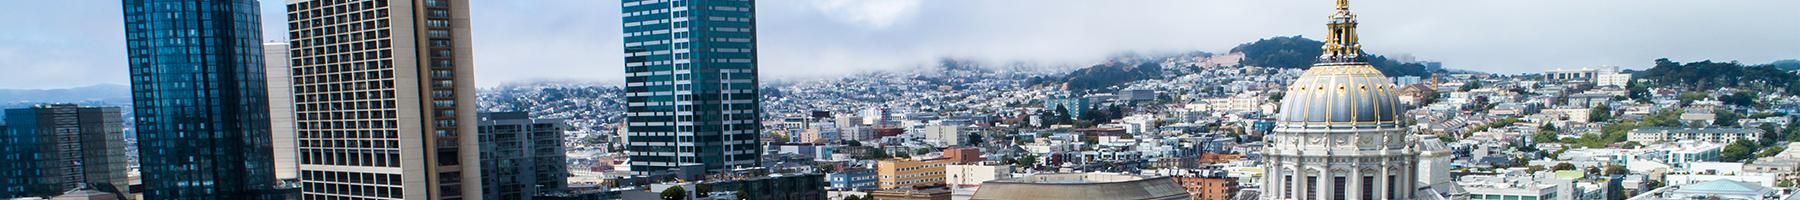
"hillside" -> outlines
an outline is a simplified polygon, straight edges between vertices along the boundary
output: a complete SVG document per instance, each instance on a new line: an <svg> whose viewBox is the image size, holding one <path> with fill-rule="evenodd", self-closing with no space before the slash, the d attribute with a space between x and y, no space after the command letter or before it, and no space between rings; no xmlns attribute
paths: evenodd
<svg viewBox="0 0 1800 200"><path fill-rule="evenodd" d="M546 82L540 82L509 84L494 88L485 88L478 90L478 111L487 112L528 111L534 118L564 119L574 128L573 132L599 132L608 123L615 123L621 120L623 107L623 91L621 87L595 83Z"/></svg>
<svg viewBox="0 0 1800 200"><path fill-rule="evenodd" d="M1245 56L1242 65L1287 68L1310 68L1321 54L1323 42L1296 36L1274 37L1243 44L1231 49L1231 53L1241 53ZM1388 76L1428 76L1434 72L1429 71L1425 65L1417 63L1407 63L1391 60L1386 57L1372 53L1368 53L1367 61Z"/></svg>
<svg viewBox="0 0 1800 200"><path fill-rule="evenodd" d="M1639 74L1644 79L1651 80L1661 85L1686 87L1695 90L1710 90L1728 87L1736 87L1755 86L1751 88L1784 88L1790 93L1800 92L1800 84L1796 84L1800 77L1777 68L1775 64L1761 65L1746 65L1735 62L1714 62L1710 60L1684 63L1675 62L1665 58L1656 60L1654 66Z"/></svg>
<svg viewBox="0 0 1800 200"><path fill-rule="evenodd" d="M1153 62L1112 62L1075 70L1055 81L1062 84L1069 90L1079 91L1101 89L1134 81L1162 78L1163 71L1161 66Z"/></svg>
<svg viewBox="0 0 1800 200"><path fill-rule="evenodd" d="M131 103L130 88L123 85L103 84L97 85L71 88L53 89L0 89L0 108L23 107L43 103L81 103L85 105L127 105Z"/></svg>

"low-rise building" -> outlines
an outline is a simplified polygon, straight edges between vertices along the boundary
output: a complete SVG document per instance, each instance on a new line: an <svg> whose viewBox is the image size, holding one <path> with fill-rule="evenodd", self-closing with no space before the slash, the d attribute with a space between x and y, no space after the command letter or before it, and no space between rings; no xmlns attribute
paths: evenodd
<svg viewBox="0 0 1800 200"><path fill-rule="evenodd" d="M1776 199L1793 199L1793 194L1781 194L1780 190L1744 182L1729 180L1715 180L1700 183L1680 185L1671 184L1670 186L1652 190L1628 199L1631 200L1673 200L1706 199L1753 200Z"/></svg>
<svg viewBox="0 0 1800 200"><path fill-rule="evenodd" d="M950 165L946 167L946 174L947 184L954 189L959 188L978 188L983 182L1007 178L1011 178L1013 171L1011 165L997 165L989 164L957 165Z"/></svg>
<svg viewBox="0 0 1800 200"><path fill-rule="evenodd" d="M956 163L961 164L971 164L986 161L980 149L976 148L966 148L947 148L943 150L943 156L948 159L952 160Z"/></svg>
<svg viewBox="0 0 1800 200"><path fill-rule="evenodd" d="M836 190L870 190L878 188L877 174L874 169L860 168L854 168L852 169L847 169L832 173L826 174L826 179L829 184L829 189Z"/></svg>
<svg viewBox="0 0 1800 200"><path fill-rule="evenodd" d="M1550 200L1567 200L1582 199L1581 194L1577 188L1574 180L1558 178L1551 172L1528 173L1522 170L1513 170L1502 174L1484 175L1472 175L1460 177L1456 184L1464 190L1470 199L1527 199Z"/></svg>
<svg viewBox="0 0 1800 200"><path fill-rule="evenodd" d="M901 159L880 160L877 164L878 181L881 189L892 189L906 187L911 187L937 185L945 184L945 167L955 161L948 159L933 159L923 160Z"/></svg>
<svg viewBox="0 0 1800 200"><path fill-rule="evenodd" d="M1674 141L1694 141L1718 143L1730 143L1740 140L1757 140L1763 132L1761 129L1749 128L1678 128L1651 127L1647 128L1640 128L1632 130L1628 136L1628 141L1638 142L1644 144L1656 143Z"/></svg>
<svg viewBox="0 0 1800 200"><path fill-rule="evenodd" d="M1178 177L1174 178L1186 191L1192 195L1193 199L1202 200L1224 200L1229 199L1238 191L1237 184L1237 179L1231 178L1208 177L1191 176L1187 177Z"/></svg>

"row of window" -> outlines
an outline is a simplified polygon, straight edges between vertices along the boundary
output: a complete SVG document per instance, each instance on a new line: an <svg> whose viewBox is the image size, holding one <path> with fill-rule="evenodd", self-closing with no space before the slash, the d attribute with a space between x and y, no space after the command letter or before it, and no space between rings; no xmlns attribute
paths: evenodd
<svg viewBox="0 0 1800 200"><path fill-rule="evenodd" d="M361 166L372 167L401 167L401 156L398 151L388 150L343 150L302 148L299 152L302 164L309 165Z"/></svg>
<svg viewBox="0 0 1800 200"><path fill-rule="evenodd" d="M390 40L382 39L365 40L337 42L315 45L305 45L300 42L294 42L289 50L290 63L296 66L307 66L384 59L393 58L390 49L391 45Z"/></svg>
<svg viewBox="0 0 1800 200"><path fill-rule="evenodd" d="M329 138L325 140L300 140L300 147L305 148L340 148L387 149L397 149L399 148L397 140L344 140L336 138Z"/></svg>

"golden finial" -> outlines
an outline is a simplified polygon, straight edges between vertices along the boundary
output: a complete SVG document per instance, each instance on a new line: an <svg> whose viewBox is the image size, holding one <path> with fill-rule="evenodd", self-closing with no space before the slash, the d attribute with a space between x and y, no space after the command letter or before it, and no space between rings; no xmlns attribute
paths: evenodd
<svg viewBox="0 0 1800 200"><path fill-rule="evenodd" d="M1340 10L1348 10L1348 0L1338 0L1337 3L1337 9Z"/></svg>

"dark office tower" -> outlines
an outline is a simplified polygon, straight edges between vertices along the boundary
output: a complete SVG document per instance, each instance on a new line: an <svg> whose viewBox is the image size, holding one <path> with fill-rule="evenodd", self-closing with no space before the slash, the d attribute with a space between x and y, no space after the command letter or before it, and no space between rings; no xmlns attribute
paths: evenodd
<svg viewBox="0 0 1800 200"><path fill-rule="evenodd" d="M0 128L0 198L55 196L83 185L99 190L120 194L128 185L126 177L127 163L124 152L123 123L119 108L113 107L82 107L70 104L58 104L5 110L5 126Z"/></svg>
<svg viewBox="0 0 1800 200"><path fill-rule="evenodd" d="M563 134L567 126L562 120L531 119L526 112L499 112L497 113L480 113L479 136L482 149L482 168L483 194L487 200L531 200L533 196L542 193L555 193L564 191L569 174L566 163L565 149L563 145Z"/></svg>
<svg viewBox="0 0 1800 200"><path fill-rule="evenodd" d="M269 121L260 37L258 0L123 0L123 12L131 79L142 178L146 199L269 199L276 182L272 167Z"/></svg>
<svg viewBox="0 0 1800 200"><path fill-rule="evenodd" d="M622 9L626 77L627 127L625 133L632 172L641 175L675 175L684 176L725 171L735 168L756 166L759 162L760 112L758 91L753 0L624 0Z"/></svg>
<svg viewBox="0 0 1800 200"><path fill-rule="evenodd" d="M430 199L435 200L482 199L470 36L468 0L288 0L289 58L298 145L303 199Z"/></svg>

